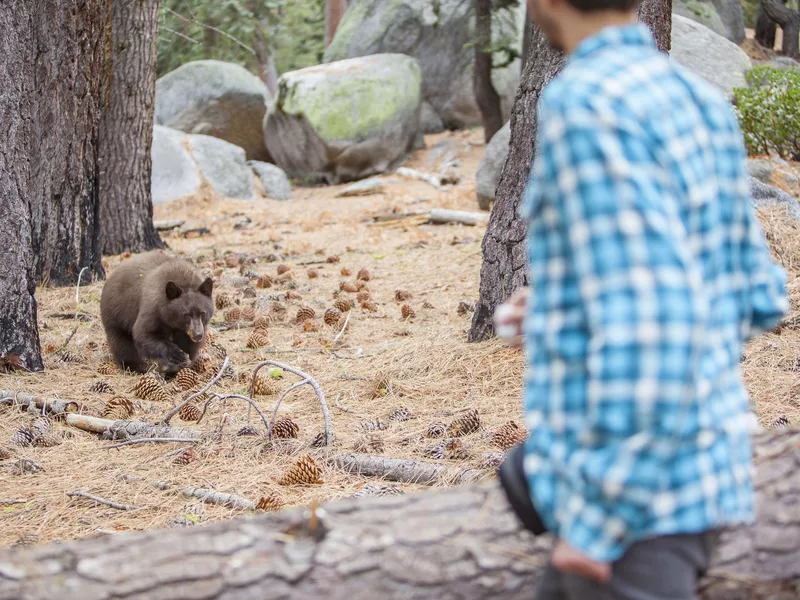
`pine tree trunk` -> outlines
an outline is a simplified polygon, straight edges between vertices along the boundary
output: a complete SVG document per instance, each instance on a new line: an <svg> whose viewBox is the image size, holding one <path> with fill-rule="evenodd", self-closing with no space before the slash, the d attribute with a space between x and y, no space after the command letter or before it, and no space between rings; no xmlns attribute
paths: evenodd
<svg viewBox="0 0 800 600"><path fill-rule="evenodd" d="M528 59L524 66L511 118L511 136L508 155L497 190L496 199L482 246L483 258L481 272L480 295L468 337L469 341L481 341L493 336L492 316L496 307L527 282L525 241L526 225L517 215L519 202L527 181L534 152L537 119L536 108L542 90L563 67L564 56L550 46L535 23L531 28L531 37L528 43ZM671 0L645 0L639 11L640 19L653 29L660 49L669 52L671 29Z"/></svg>
<svg viewBox="0 0 800 600"><path fill-rule="evenodd" d="M783 54L792 58L800 58L799 36L800 32L800 12L788 7L783 4L782 0L762 0L761 5L769 18L782 28L783 32Z"/></svg>
<svg viewBox="0 0 800 600"><path fill-rule="evenodd" d="M485 141L488 143L494 135L503 125L502 112L500 98L493 85L492 78L492 54L490 49L492 41L491 29L492 19L492 0L474 0L475 20L475 58L473 87L477 105L481 113Z"/></svg>
<svg viewBox="0 0 800 600"><path fill-rule="evenodd" d="M325 35L324 44L326 49L329 46L335 35L342 17L347 9L347 0L326 0L325 7Z"/></svg>
<svg viewBox="0 0 800 600"><path fill-rule="evenodd" d="M497 483L491 482L446 490L373 499L348 499L326 505L319 515L324 527L309 531L311 521L303 508L251 519L236 519L207 526L135 533L29 549L0 550L0 598L34 600L70 598L183 599L197 598L227 600L267 599L384 600L406 599L479 600L530 600L547 559L551 541L547 535L537 539L522 530ZM800 506L798 431L786 430L760 436L756 444L757 521L754 526L726 530L698 593L703 600L795 599L800 591ZM142 485L142 502L158 504L147 484L133 480L127 485Z"/></svg>
<svg viewBox="0 0 800 600"><path fill-rule="evenodd" d="M774 49L776 38L777 28L777 24L769 17L764 9L763 2L759 1L757 13L757 20L755 30L755 39L763 48Z"/></svg>
<svg viewBox="0 0 800 600"><path fill-rule="evenodd" d="M110 4L111 47L107 60L108 76L105 97L106 105L101 127L100 144L100 208L102 249L104 254L118 254L127 251L137 253L165 246L155 229L152 218L151 174L152 170L151 148L152 144L156 71L158 15L159 0L112 0Z"/></svg>

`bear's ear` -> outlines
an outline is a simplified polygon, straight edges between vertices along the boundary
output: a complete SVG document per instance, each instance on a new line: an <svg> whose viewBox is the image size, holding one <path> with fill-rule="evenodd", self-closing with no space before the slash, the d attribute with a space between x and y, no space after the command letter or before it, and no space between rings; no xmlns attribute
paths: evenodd
<svg viewBox="0 0 800 600"><path fill-rule="evenodd" d="M168 281L165 288L167 299L171 301L176 299L181 296L182 290L179 286L172 281Z"/></svg>
<svg viewBox="0 0 800 600"><path fill-rule="evenodd" d="M210 277L205 279L198 289L199 292L208 297L211 298L213 289L213 281Z"/></svg>

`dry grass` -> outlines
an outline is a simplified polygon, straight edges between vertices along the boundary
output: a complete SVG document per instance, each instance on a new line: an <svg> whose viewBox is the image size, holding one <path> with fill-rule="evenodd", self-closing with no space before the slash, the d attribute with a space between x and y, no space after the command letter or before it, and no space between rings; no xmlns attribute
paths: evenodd
<svg viewBox="0 0 800 600"><path fill-rule="evenodd" d="M269 346L255 350L245 348L252 327L247 322L226 330L219 310L213 321L217 341L227 348L237 373L249 373L259 361L268 358L298 367L318 379L331 409L336 442L333 451L352 450L362 436L361 423L380 418L389 428L373 433L383 439L386 456L424 459L423 450L433 440L421 439L432 422L449 423L468 407L479 410L482 431L464 438L471 457L453 465L477 466L491 447L491 432L510 420L519 420L522 355L495 342L466 344L470 315L458 315L459 302L477 299L482 229L459 226L419 226L412 220L372 227L364 219L376 214L421 211L437 206L474 210L474 175L481 152L479 131L428 137L429 149L415 154L408 166L433 171L442 154L433 144L444 140L461 161L462 183L442 193L426 184L389 176L384 194L360 198L335 198L338 188L296 188L292 202L261 200L251 203L196 198L156 209L156 218L187 219L187 226L207 226L212 234L188 239L173 233L166 238L172 249L215 273L217 292L226 292L245 306L253 302L236 283L240 269L224 267L223 255L229 251L260 258L249 269L275 277L278 264L290 264L299 298L280 303L288 308L284 321L277 317L269 329ZM244 424L264 428L244 402L213 403L201 424L172 423L213 432L225 420L220 440L197 448L197 460L180 467L167 455L181 444L145 444L104 451L109 443L77 430L57 448L15 448L15 455L39 461L45 472L20 476L0 469L0 499L28 499L28 503L0 507L0 546L8 546L25 536L39 543L89 537L117 531L139 530L228 519L239 511L185 500L178 492L157 492L145 482L163 480L236 494L255 500L276 492L288 506L352 495L367 480L323 466L323 485L285 487L276 481L306 451L323 460L327 451L307 447L323 426L317 399L307 386L286 399L279 412L300 426L296 453L265 449L261 439L234 435ZM88 412L99 412L109 396L89 392L92 383L103 380L138 404L136 417L155 422L172 405L136 400L131 392L137 378L123 374L103 376L96 371L104 358L98 305L102 282L82 287L78 306L74 290L45 288L38 291L42 345L57 347L79 326L68 348L85 362L66 364L50 354L45 373L0 375L0 387L81 401ZM795 364L800 336L792 324L779 335L769 334L749 345L744 363L745 377L765 424L781 414L800 422L800 408L792 391L798 379ZM357 305L338 344L333 343L337 330L322 323L322 316L339 287L342 266L351 271L350 282L363 266L373 275L368 287L378 311L363 311ZM800 285L795 285L800 264L800 242L789 219L775 211L762 215L777 254L791 270L793 295L800 302ZM13 409L0 409L0 447L31 417ZM65 494L77 489L141 509L123 512ZM315 309L320 331L308 333L292 320L299 307L307 305ZM399 288L411 292L416 318L404 322L394 292ZM268 396L258 397L259 407L270 412L279 393L297 379L287 375ZM247 394L248 381L224 378L216 392ZM324 260L328 255L339 255L340 264L314 264L321 276L311 280L301 262ZM279 284L270 289L255 289L259 298L278 297L294 284ZM399 407L407 407L416 418L405 421L389 421L389 415ZM262 259L273 252L284 256L272 264ZM252 220L249 228L233 228L245 216ZM68 318L77 311L88 316L85 322ZM144 481L124 482L123 475L138 475ZM121 258L112 256L106 263L111 271ZM800 324L800 304L794 305Z"/></svg>

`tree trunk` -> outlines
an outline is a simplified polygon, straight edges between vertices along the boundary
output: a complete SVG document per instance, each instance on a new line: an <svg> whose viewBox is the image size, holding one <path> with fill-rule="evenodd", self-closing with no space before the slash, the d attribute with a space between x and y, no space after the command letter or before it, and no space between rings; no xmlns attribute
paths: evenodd
<svg viewBox="0 0 800 600"><path fill-rule="evenodd" d="M105 110L101 126L100 147L100 208L102 249L104 254L119 254L126 251L139 252L165 247L154 227L152 217L151 175L152 169L151 148L152 144L157 50L158 8L159 0L115 0L109 3L111 15L111 50L107 60L108 75Z"/></svg>
<svg viewBox="0 0 800 600"><path fill-rule="evenodd" d="M324 45L326 49L333 39L335 35L342 17L347 9L347 0L326 0L325 7L325 36Z"/></svg>
<svg viewBox="0 0 800 600"><path fill-rule="evenodd" d="M477 105L481 113L485 140L487 144L503 124L502 112L500 98L493 85L492 78L492 59L491 46L492 40L491 29L492 17L491 13L492 5L492 0L474 0L475 20L475 58L473 87Z"/></svg>
<svg viewBox="0 0 800 600"><path fill-rule="evenodd" d="M273 54L269 47L265 30L265 25L257 19L255 19L254 28L254 49L258 66L260 78L266 86L273 98L277 95L277 86L278 74Z"/></svg>
<svg viewBox="0 0 800 600"><path fill-rule="evenodd" d="M798 34L800 34L800 13L784 5L781 0L762 0L761 5L768 16L782 28L783 32L783 46L782 50L785 55L792 58L800 58Z"/></svg>
<svg viewBox="0 0 800 600"><path fill-rule="evenodd" d="M0 133L0 249L0 355L30 370L42 370L34 294L36 283L73 284L83 270L83 282L103 275L98 234L99 189L97 155L103 84L106 10L103 0L87 0L78 6L65 0L31 0L0 3Z"/></svg>
<svg viewBox="0 0 800 600"><path fill-rule="evenodd" d="M530 45L532 33L532 17L529 10L526 9L525 16L525 21L523 35L523 42L521 56L522 66L528 63L530 52Z"/></svg>
<svg viewBox="0 0 800 600"><path fill-rule="evenodd" d="M440 598L444 600L467 599L520 600L530 598L548 557L550 537L535 538L521 529L496 482L441 491L370 499L336 501L315 514L300 509L252 519L237 519L204 527L135 533L36 548L0 551L0 597L27 600L58 598L115 598L142 599L191 598L240 599L259 598L349 600ZM782 430L760 436L756 442L757 523L753 527L727 529L700 589L700 597L707 600L741 600L759 598L793 598L800 589L800 448L797 431ZM150 484L131 478L129 485L141 485L146 500Z"/></svg>
<svg viewBox="0 0 800 600"><path fill-rule="evenodd" d="M755 40L763 47L773 50L775 45L777 28L777 24L769 17L764 9L763 2L760 1L758 5L757 20L755 30Z"/></svg>
<svg viewBox="0 0 800 600"><path fill-rule="evenodd" d="M508 155L497 190L496 199L482 246L483 258L481 272L480 295L468 337L469 341L481 341L493 336L492 316L496 307L527 282L525 241L526 225L518 216L518 205L529 175L534 150L538 100L543 89L561 69L564 61L563 55L552 48L537 26L533 23L529 42L528 59L524 66L511 118L511 136ZM645 0L639 11L640 19L654 31L659 48L665 51L670 50L671 18L671 0Z"/></svg>

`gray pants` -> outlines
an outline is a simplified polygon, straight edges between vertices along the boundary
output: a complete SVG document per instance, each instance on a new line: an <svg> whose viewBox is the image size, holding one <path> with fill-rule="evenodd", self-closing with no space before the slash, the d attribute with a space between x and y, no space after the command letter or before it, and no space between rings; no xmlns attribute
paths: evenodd
<svg viewBox="0 0 800 600"><path fill-rule="evenodd" d="M535 596L537 600L693 600L697 598L696 589L700 578L708 567L711 553L718 537L715 532L695 535L677 535L654 538L635 543L613 566L612 577L609 583L602 584L577 575L563 574L550 565L547 569Z"/></svg>

